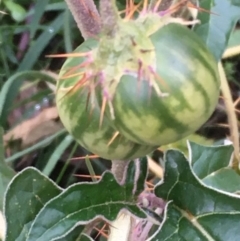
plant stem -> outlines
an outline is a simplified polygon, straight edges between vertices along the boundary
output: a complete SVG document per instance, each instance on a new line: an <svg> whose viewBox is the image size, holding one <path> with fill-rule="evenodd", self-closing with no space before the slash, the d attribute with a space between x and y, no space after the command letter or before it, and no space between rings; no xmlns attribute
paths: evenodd
<svg viewBox="0 0 240 241"><path fill-rule="evenodd" d="M99 34L101 29L101 23L99 14L93 0L65 0L76 22L78 27L81 32L84 39L86 39L90 37L93 37Z"/></svg>
<svg viewBox="0 0 240 241"><path fill-rule="evenodd" d="M111 235L109 237L108 241L114 241L119 240L119 235L121 235L121 241L131 241L129 239L132 231L133 219L129 214L127 214L123 211L121 211L118 216L114 223L113 227L110 227L110 231ZM119 184L124 184L125 171L130 161L126 161L112 160L112 165L111 170ZM116 225L117 229L115 227Z"/></svg>
<svg viewBox="0 0 240 241"><path fill-rule="evenodd" d="M238 169L240 169L240 164L239 145L239 137L238 126L238 122L235 110L235 106L234 105L233 100L229 86L224 70L224 69L221 62L219 62L218 65L219 72L221 83L221 90L223 95L224 101L226 107L226 111L230 128L231 141L233 142L234 150L234 154L238 163ZM236 167L237 165L236 161L235 161L232 163L233 167Z"/></svg>
<svg viewBox="0 0 240 241"><path fill-rule="evenodd" d="M117 29L117 24L119 20L118 10L116 6L116 1L114 0L100 0L100 11L101 19L103 27L103 31L110 36L114 36L115 33Z"/></svg>
<svg viewBox="0 0 240 241"><path fill-rule="evenodd" d="M111 170L115 177L117 181L121 184L122 184L123 179L125 171L125 169L129 163L129 161L125 161L113 160L112 162L112 166Z"/></svg>

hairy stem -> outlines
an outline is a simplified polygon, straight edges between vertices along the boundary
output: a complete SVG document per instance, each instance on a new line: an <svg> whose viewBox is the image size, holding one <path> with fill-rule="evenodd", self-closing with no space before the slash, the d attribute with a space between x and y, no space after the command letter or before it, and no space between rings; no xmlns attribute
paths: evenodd
<svg viewBox="0 0 240 241"><path fill-rule="evenodd" d="M121 185L122 182L124 177L125 169L128 166L129 162L130 161L125 161L113 160L112 162L112 166L111 170L117 180Z"/></svg>
<svg viewBox="0 0 240 241"><path fill-rule="evenodd" d="M100 0L100 11L101 19L103 27L103 31L104 31L110 36L114 36L114 34L117 29L117 24L119 20L118 10L116 6L116 1L114 0Z"/></svg>
<svg viewBox="0 0 240 241"><path fill-rule="evenodd" d="M118 241L120 236L121 236L121 241L132 241L129 239L132 231L133 219L130 215L124 213L124 211L121 211L118 216L116 220L114 222L113 227L110 227L110 235L108 241ZM130 161L126 161L112 160L112 166L111 170L114 175L116 179L120 184L124 184L125 174L126 167L128 166L129 162Z"/></svg>
<svg viewBox="0 0 240 241"><path fill-rule="evenodd" d="M84 39L98 35L101 29L101 22L99 14L93 0L65 0L76 22L78 27L81 32Z"/></svg>

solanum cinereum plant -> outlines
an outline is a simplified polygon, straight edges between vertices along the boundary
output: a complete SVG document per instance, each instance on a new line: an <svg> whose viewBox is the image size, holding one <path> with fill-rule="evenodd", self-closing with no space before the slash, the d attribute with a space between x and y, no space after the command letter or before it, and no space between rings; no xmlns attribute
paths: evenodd
<svg viewBox="0 0 240 241"><path fill-rule="evenodd" d="M115 160L127 160L144 156L162 145L171 143L181 139L196 131L210 116L215 108L219 95L220 85L216 61L205 45L195 33L184 25L196 24L198 20L188 21L170 16L175 11L170 8L164 11L158 11L158 2L150 8L146 1L140 6L128 4L124 16L119 14L114 1L110 1L101 7L104 17L102 21L102 29L98 35L88 39L69 55L60 72L57 85L56 100L58 111L63 124L81 145L89 151L106 159Z"/></svg>

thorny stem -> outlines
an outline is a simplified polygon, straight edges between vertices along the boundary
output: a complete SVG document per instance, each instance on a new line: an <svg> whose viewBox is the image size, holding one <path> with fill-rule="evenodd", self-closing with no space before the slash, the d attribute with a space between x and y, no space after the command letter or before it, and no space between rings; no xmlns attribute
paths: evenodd
<svg viewBox="0 0 240 241"><path fill-rule="evenodd" d="M100 0L100 11L101 19L103 27L103 31L104 31L110 36L114 36L114 34L117 28L117 24L119 19L118 11L116 5L116 1L114 0Z"/></svg>
<svg viewBox="0 0 240 241"><path fill-rule="evenodd" d="M65 0L76 22L78 27L81 32L84 39L98 35L101 29L101 22L99 14L93 0Z"/></svg>

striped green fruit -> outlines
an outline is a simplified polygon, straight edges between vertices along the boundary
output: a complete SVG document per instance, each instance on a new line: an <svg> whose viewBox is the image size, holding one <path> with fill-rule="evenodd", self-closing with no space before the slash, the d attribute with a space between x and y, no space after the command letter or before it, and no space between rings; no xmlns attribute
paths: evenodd
<svg viewBox="0 0 240 241"><path fill-rule="evenodd" d="M56 102L60 118L65 127L79 143L83 147L89 151L106 159L113 160L128 160L134 158L145 156L154 150L157 146L139 145L129 140L120 134L113 138L117 131L110 125L108 120L104 117L100 127L99 119L100 121L100 108L94 96L92 94L94 105L93 109L88 102L88 92L84 85L77 87L75 91L73 86L77 86L81 78L81 74L66 77L66 74L81 64L86 59L83 57L69 57L60 71L56 94ZM96 46L96 41L92 40L88 40L76 49L75 53L88 51ZM77 68L77 72L81 72L81 68Z"/></svg>
<svg viewBox="0 0 240 241"><path fill-rule="evenodd" d="M57 89L57 105L61 119L65 127L78 141L86 149L107 159L129 159L146 155L158 146L175 142L196 131L211 115L217 103L220 89L217 67L215 60L201 40L191 30L181 25L190 23L180 19L171 18L171 8L168 13L159 11L157 6L151 10L144 5L142 11L137 11L136 18L132 18L132 12L122 20L117 13L113 29L104 28L97 40L88 40L75 51L75 57L70 56L65 63L60 73Z"/></svg>
<svg viewBox="0 0 240 241"><path fill-rule="evenodd" d="M196 131L202 125L206 122L213 112L216 106L219 97L220 85L216 62L206 47L198 37L189 29L178 24L168 24L152 34L150 38L156 54L156 73L159 77L159 81L156 82L162 92L168 93L168 95L163 97L159 96L149 84L149 79L140 81L135 75L124 74L121 78L118 85L112 102L112 106L114 110L114 119L112 118L115 128L122 134L131 140L140 144L151 145L164 145L181 139Z"/></svg>

